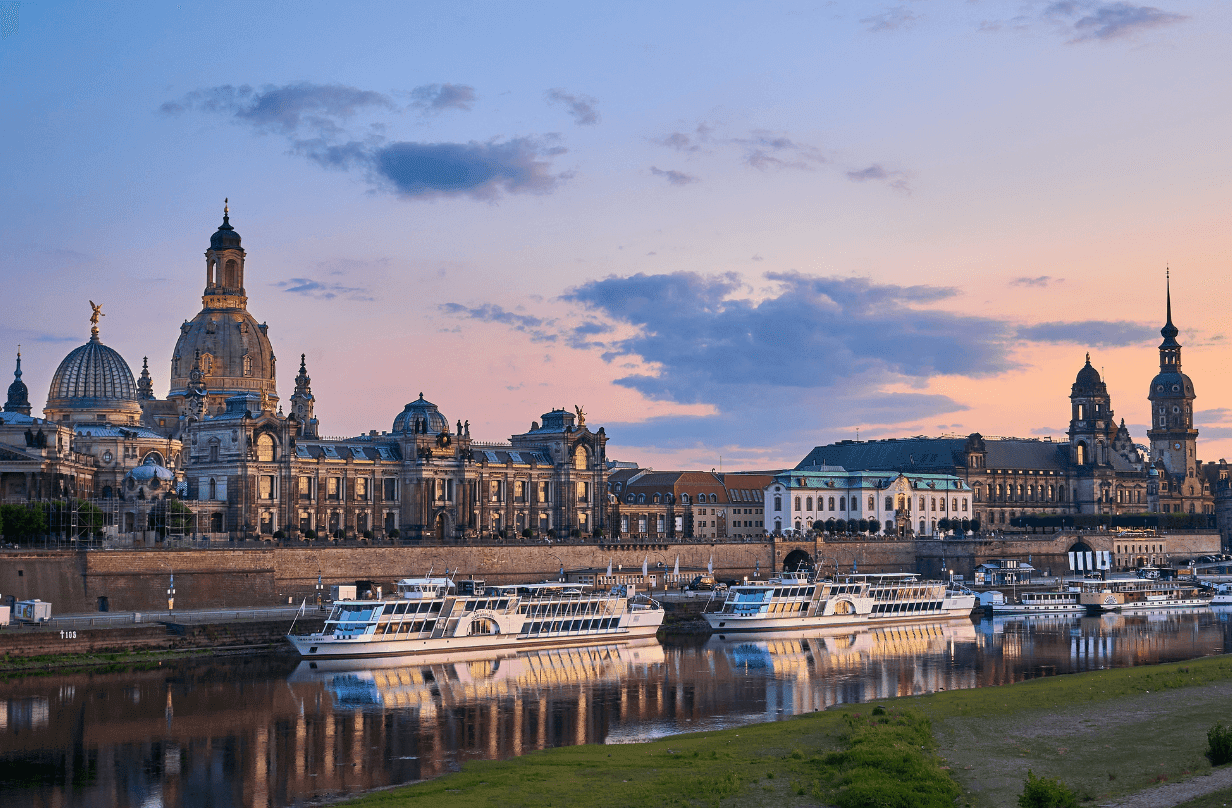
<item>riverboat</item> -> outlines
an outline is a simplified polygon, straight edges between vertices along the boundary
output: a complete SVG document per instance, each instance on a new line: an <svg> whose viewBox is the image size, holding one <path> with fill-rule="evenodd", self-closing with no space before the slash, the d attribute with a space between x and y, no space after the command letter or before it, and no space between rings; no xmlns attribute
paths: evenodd
<svg viewBox="0 0 1232 808"><path fill-rule="evenodd" d="M1143 579L1090 582L1084 583L1079 597L1080 603L1090 611L1119 611L1206 607L1212 603L1213 592L1196 585L1178 582Z"/></svg>
<svg viewBox="0 0 1232 808"><path fill-rule="evenodd" d="M1079 602L1080 588L1071 588L1063 591L1040 591L1022 592L1016 601L993 602L989 607L994 615L1006 614L1077 613L1085 612L1087 607Z"/></svg>
<svg viewBox="0 0 1232 808"><path fill-rule="evenodd" d="M1228 606L1232 605L1232 585L1228 584L1218 584L1213 586L1210 590L1213 594L1211 601L1211 606Z"/></svg>
<svg viewBox="0 0 1232 808"><path fill-rule="evenodd" d="M972 592L937 581L926 581L911 573L838 575L831 579L821 579L802 571L780 575L763 582L752 582L731 587L724 599L714 601L702 615L713 631L726 633L795 630L827 626L869 625L925 621L948 617L969 616L977 599Z"/></svg>
<svg viewBox="0 0 1232 808"><path fill-rule="evenodd" d="M604 592L593 591L584 586L557 582L488 586L481 580L454 581L443 577L402 579L396 585L396 595L384 599L339 601L334 604L322 632L304 635L288 634L287 639L304 658L357 658L516 648L539 648L610 643L655 635L665 616L661 604L625 585Z"/></svg>

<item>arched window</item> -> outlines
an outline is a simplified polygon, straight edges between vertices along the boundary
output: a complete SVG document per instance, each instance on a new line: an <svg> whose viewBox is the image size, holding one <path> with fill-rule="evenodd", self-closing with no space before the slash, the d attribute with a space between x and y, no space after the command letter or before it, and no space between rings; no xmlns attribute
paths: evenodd
<svg viewBox="0 0 1232 808"><path fill-rule="evenodd" d="M919 499L919 508L920 512L926 512L927 508L926 498L922 495ZM934 505L935 508L935 502Z"/></svg>
<svg viewBox="0 0 1232 808"><path fill-rule="evenodd" d="M780 495L776 495L774 498L774 511L782 511L782 499ZM776 529L778 529L777 525L779 524L776 519Z"/></svg>
<svg viewBox="0 0 1232 808"><path fill-rule="evenodd" d="M717 503L718 501L717 494L710 494L710 502L713 503Z"/></svg>
<svg viewBox="0 0 1232 808"><path fill-rule="evenodd" d="M645 502L645 495L646 494L642 493L637 495L637 502L640 504Z"/></svg>
<svg viewBox="0 0 1232 808"><path fill-rule="evenodd" d="M253 368L252 363L252 359L250 355L246 354L242 357L242 368L243 376L248 377L252 376L252 372Z"/></svg>
<svg viewBox="0 0 1232 808"><path fill-rule="evenodd" d="M894 510L893 501L892 496L885 496L885 508L886 512Z"/></svg>
<svg viewBox="0 0 1232 808"><path fill-rule="evenodd" d="M835 498L831 495L828 499L828 511L835 511Z"/></svg>
<svg viewBox="0 0 1232 808"><path fill-rule="evenodd" d="M958 499L953 497L951 504L951 511L958 511Z"/></svg>
<svg viewBox="0 0 1232 808"><path fill-rule="evenodd" d="M875 496L869 494L868 501L868 509L870 512L876 510L875 501Z"/></svg>
<svg viewBox="0 0 1232 808"><path fill-rule="evenodd" d="M575 448L573 459L573 464L575 469L584 470L588 468L588 464L589 458L587 450L584 445L580 445Z"/></svg>
<svg viewBox="0 0 1232 808"><path fill-rule="evenodd" d="M932 499L931 497L931 510L936 512L937 508L937 500L934 496Z"/></svg>
<svg viewBox="0 0 1232 808"><path fill-rule="evenodd" d="M653 497L653 500L654 504L660 504L661 500L661 497L659 493L655 493Z"/></svg>
<svg viewBox="0 0 1232 808"><path fill-rule="evenodd" d="M801 498L797 496L794 501L795 503L795 510L797 511L801 510Z"/></svg>
<svg viewBox="0 0 1232 808"><path fill-rule="evenodd" d="M839 511L847 511L846 504L846 497L839 497Z"/></svg>
<svg viewBox="0 0 1232 808"><path fill-rule="evenodd" d="M208 499L213 500L217 500L217 483L215 478L210 478L208 482Z"/></svg>
<svg viewBox="0 0 1232 808"><path fill-rule="evenodd" d="M268 434L261 434L257 440L257 460L261 462L270 462L274 461L275 444L273 437Z"/></svg>
<svg viewBox="0 0 1232 808"><path fill-rule="evenodd" d="M239 288L240 284L239 275L239 263L234 259L228 259L224 266L223 281L222 286L229 288Z"/></svg>
<svg viewBox="0 0 1232 808"><path fill-rule="evenodd" d="M689 494L685 493L681 493L681 504L689 504L690 501Z"/></svg>
<svg viewBox="0 0 1232 808"><path fill-rule="evenodd" d="M634 494L630 493L626 495L626 502L630 504L634 503L635 499Z"/></svg>
<svg viewBox="0 0 1232 808"><path fill-rule="evenodd" d="M919 521L919 533L923 536L926 532L926 524L924 518Z"/></svg>
<svg viewBox="0 0 1232 808"><path fill-rule="evenodd" d="M813 499L811 496L806 498L806 510L811 511L813 510Z"/></svg>
<svg viewBox="0 0 1232 808"><path fill-rule="evenodd" d="M1084 443L1079 442L1076 447L1076 461L1077 465L1086 465L1086 447Z"/></svg>

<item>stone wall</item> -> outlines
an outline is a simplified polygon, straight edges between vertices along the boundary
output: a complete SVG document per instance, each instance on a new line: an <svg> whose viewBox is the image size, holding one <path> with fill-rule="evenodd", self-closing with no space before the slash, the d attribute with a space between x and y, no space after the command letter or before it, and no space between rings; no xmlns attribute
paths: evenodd
<svg viewBox="0 0 1232 808"><path fill-rule="evenodd" d="M258 607L299 602L314 595L318 573L326 589L333 584L369 581L387 586L400 577L457 571L460 579L473 575L494 584L554 578L561 567L569 570L623 566L625 571L640 570L644 559L651 568L670 570L678 559L683 571L704 570L712 559L719 579L768 574L781 569L789 557L831 570L870 572L920 572L933 578L945 571L969 575L978 563L1001 558L1028 560L1039 569L1068 570L1068 549L1080 539L1094 550L1114 550L1115 536L1098 533L1058 533L1013 540L999 537L909 541L794 541L734 543L348 547L274 547L245 549L0 552L0 595L22 599L37 597L53 603L53 614L94 613L105 596L110 611L163 610L171 572L175 575L176 609ZM1219 534L1215 532L1166 535L1168 553L1175 558L1219 552Z"/></svg>

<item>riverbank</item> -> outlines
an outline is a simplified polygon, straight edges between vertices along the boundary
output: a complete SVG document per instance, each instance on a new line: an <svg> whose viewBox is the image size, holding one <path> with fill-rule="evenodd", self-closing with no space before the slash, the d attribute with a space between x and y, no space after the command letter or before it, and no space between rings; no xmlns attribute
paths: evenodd
<svg viewBox="0 0 1232 808"><path fill-rule="evenodd" d="M467 763L460 772L431 781L371 794L345 804L361 808L390 808L427 802L439 807L580 805L601 806L718 805L740 808L816 806L838 798L839 804L866 805L837 795L843 776L842 762L851 756L852 721L869 721L880 707L889 719L910 721L915 714L931 722L932 749L913 755L882 762L912 772L935 765L961 794L955 805L988 808L1015 804L1029 769L1037 775L1062 779L1080 795L1081 804L1162 808L1195 799L1205 805L1232 785L1229 769L1213 770L1204 757L1207 729L1225 716L1232 690L1232 655L1175 663L1042 678L1011 685L955 691L851 705L771 723L671 737L639 744L574 746L537 752L510 760Z"/></svg>

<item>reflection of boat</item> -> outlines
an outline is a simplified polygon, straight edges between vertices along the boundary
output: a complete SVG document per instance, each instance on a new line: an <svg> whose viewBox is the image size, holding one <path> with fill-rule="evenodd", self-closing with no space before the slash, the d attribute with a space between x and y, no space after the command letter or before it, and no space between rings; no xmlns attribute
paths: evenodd
<svg viewBox="0 0 1232 808"><path fill-rule="evenodd" d="M617 586L606 592L595 592L574 584L552 583L486 586L483 581L466 580L458 588L449 578L409 578L398 581L396 597L380 600L349 600L335 603L321 633L287 636L299 653L306 657L371 657L473 650L565 646L615 642L654 635L663 621L664 611L657 602L635 592L632 586Z"/></svg>
<svg viewBox="0 0 1232 808"><path fill-rule="evenodd" d="M835 664L846 658L882 659L943 653L950 643L974 643L976 639L975 625L968 617L890 625L816 628L800 631L742 632L731 635L714 633L704 648L725 654L736 667L746 670L755 669L784 670L794 668L810 659L825 657Z"/></svg>
<svg viewBox="0 0 1232 808"><path fill-rule="evenodd" d="M1033 591L1021 593L1017 602L1006 601L1001 603L993 602L990 607L994 614L1020 614L1082 612L1086 610L1085 606L1079 602L1080 589L1074 588L1063 591Z"/></svg>
<svg viewBox="0 0 1232 808"><path fill-rule="evenodd" d="M1104 611L1150 610L1180 608L1206 607L1210 605L1213 592L1196 585L1178 582L1145 579L1141 580L1121 580L1084 583L1078 601L1089 610Z"/></svg>
<svg viewBox="0 0 1232 808"><path fill-rule="evenodd" d="M338 659L303 660L287 680L292 684L321 683L331 692L336 704L356 708L416 707L432 712L440 704L460 704L575 684L617 679L633 667L661 665L666 657L657 640L645 639L635 641L577 647L417 655L365 661Z"/></svg>
<svg viewBox="0 0 1232 808"><path fill-rule="evenodd" d="M833 579L815 579L805 572L785 573L766 582L755 582L733 586L725 599L703 614L712 630L722 632L797 630L827 626L850 626L927 621L969 615L975 603L975 595L969 591L949 588L945 582L920 580L915 574L860 574L840 575Z"/></svg>

